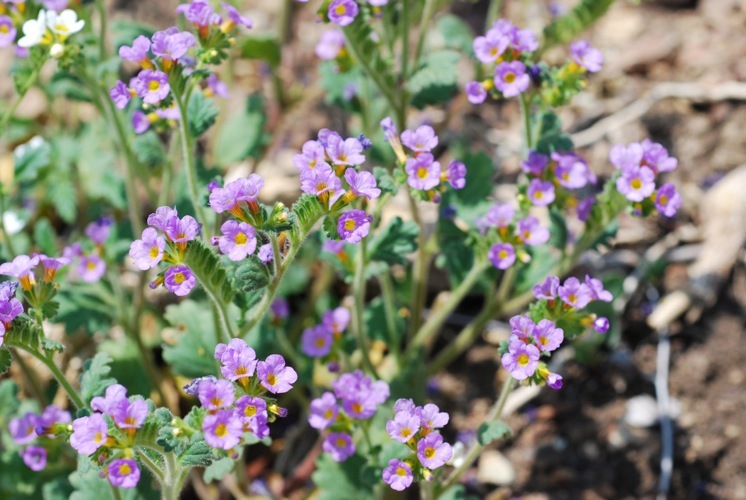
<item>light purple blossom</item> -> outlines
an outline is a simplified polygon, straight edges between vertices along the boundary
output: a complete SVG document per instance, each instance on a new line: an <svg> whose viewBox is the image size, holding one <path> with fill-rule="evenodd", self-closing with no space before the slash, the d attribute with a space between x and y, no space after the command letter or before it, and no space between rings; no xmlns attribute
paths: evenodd
<svg viewBox="0 0 746 500"><path fill-rule="evenodd" d="M432 155L428 153L423 153L414 158L407 158L405 166L405 170L408 175L407 182L411 188L421 190L428 190L434 188L440 183L441 171L441 167L439 162L435 161Z"/></svg>
<svg viewBox="0 0 746 500"><path fill-rule="evenodd" d="M287 392L292 389L292 384L296 382L298 377L296 371L291 367L286 366L284 358L280 355L274 354L267 357L265 361L259 361L257 367L257 374L263 387L273 394L279 394Z"/></svg>
<svg viewBox="0 0 746 500"><path fill-rule="evenodd" d="M635 202L640 202L651 195L655 189L655 174L649 167L641 167L631 166L622 169L622 175L617 179L616 184L617 190L629 200Z"/></svg>
<svg viewBox="0 0 746 500"><path fill-rule="evenodd" d="M506 227L512 222L515 212L513 206L509 204L495 204L490 208L485 217L488 224L501 228Z"/></svg>
<svg viewBox="0 0 746 500"><path fill-rule="evenodd" d="M261 438L267 437L269 434L267 404L265 400L260 397L254 397L246 395L239 398L236 402L236 406L234 410L234 414L242 423L245 430L249 430Z"/></svg>
<svg viewBox="0 0 746 500"><path fill-rule="evenodd" d="M560 185L569 189L578 189L587 185L588 183L595 184L596 178L582 157L573 153L564 153L554 152L551 156L553 160L557 163L555 170L555 175Z"/></svg>
<svg viewBox="0 0 746 500"><path fill-rule="evenodd" d="M163 72L156 70L145 69L139 73L137 77L130 82L138 96L142 98L144 103L149 104L158 104L167 97L170 91L170 87L167 74Z"/></svg>
<svg viewBox="0 0 746 500"><path fill-rule="evenodd" d="M327 196L334 196L335 193L341 190L342 185L341 181L335 174L331 166L325 163L320 163L315 168L302 171L300 176L301 190L307 194L322 195L329 192Z"/></svg>
<svg viewBox="0 0 746 500"><path fill-rule="evenodd" d="M36 429L39 425L40 421L39 416L32 412L28 412L21 417L18 417L11 420L8 425L8 429L14 442L20 445L27 444L35 440L37 436Z"/></svg>
<svg viewBox="0 0 746 500"><path fill-rule="evenodd" d="M335 0L329 5L328 14L330 21L340 26L347 26L353 22L359 11L357 3L353 0Z"/></svg>
<svg viewBox="0 0 746 500"><path fill-rule="evenodd" d="M551 372L547 374L546 379L547 386L555 390L560 390L563 386L563 377L558 374Z"/></svg>
<svg viewBox="0 0 746 500"><path fill-rule="evenodd" d="M238 381L243 383L248 381L249 377L253 376L257 364L255 351L250 347L241 339L232 339L227 345L221 343L216 346L214 357L221 362L221 373L227 379L234 382Z"/></svg>
<svg viewBox="0 0 746 500"><path fill-rule="evenodd" d="M0 48L9 46L13 44L17 35L17 31L11 18L3 15L4 16L0 16Z"/></svg>
<svg viewBox="0 0 746 500"><path fill-rule="evenodd" d="M415 414L416 408L417 408L414 402L411 398L400 398L395 402L394 407L394 411L397 413L402 413L402 412L411 414Z"/></svg>
<svg viewBox="0 0 746 500"><path fill-rule="evenodd" d="M144 134L150 127L151 123L150 116L139 110L136 110L133 114L133 116L131 121L133 129L136 134Z"/></svg>
<svg viewBox="0 0 746 500"><path fill-rule="evenodd" d="M668 152L661 144L652 142L651 140L646 138L640 143L643 150L643 160L642 165L649 167L656 173L671 171L676 170L678 163L677 158L669 156Z"/></svg>
<svg viewBox="0 0 746 500"><path fill-rule="evenodd" d="M558 290L560 283L560 279L556 276L548 276L542 284L536 285L533 287L533 291L535 298L539 300L543 299L550 300L554 300L557 296Z"/></svg>
<svg viewBox="0 0 746 500"><path fill-rule="evenodd" d="M37 256L30 257L26 255L18 255L10 262L3 263L0 267L0 275L10 276L18 279L21 285L24 290L30 290L31 286L36 282L33 270L39 263L39 257Z"/></svg>
<svg viewBox="0 0 746 500"><path fill-rule="evenodd" d="M616 168L621 169L627 167L635 167L640 166L643 158L643 149L641 143L632 143L626 146L622 145L615 145L611 150L609 154L609 160Z"/></svg>
<svg viewBox="0 0 746 500"><path fill-rule="evenodd" d="M323 325L316 325L316 326L305 329L303 333L301 341L302 345L302 351L307 355L311 357L318 358L325 356L331 351L333 340L333 336L331 331Z"/></svg>
<svg viewBox="0 0 746 500"><path fill-rule="evenodd" d="M529 29L516 29L513 31L512 44L515 49L522 52L532 52L538 49L539 45L537 38L533 31Z"/></svg>
<svg viewBox="0 0 746 500"><path fill-rule="evenodd" d="M474 39L473 44L474 52L478 60L484 63L496 63L511 43L511 39L509 35L496 29L491 29L486 32L485 36L479 36Z"/></svg>
<svg viewBox="0 0 746 500"><path fill-rule="evenodd" d="M109 95L115 105L117 109L124 109L131 99L132 97L132 93L129 87L122 81L118 80L114 87L111 88Z"/></svg>
<svg viewBox="0 0 746 500"><path fill-rule="evenodd" d="M603 63L603 55L599 50L594 48L585 40L580 40L570 44L571 54L574 61L579 65L591 73L600 71Z"/></svg>
<svg viewBox="0 0 746 500"><path fill-rule="evenodd" d="M525 65L519 61L513 61L511 62L502 62L496 67L494 79L495 87L506 97L514 97L526 91L530 84L530 78L526 71Z"/></svg>
<svg viewBox="0 0 746 500"><path fill-rule="evenodd" d="M579 202L576 211L578 219L582 222L585 222L590 215L593 207L596 201L595 197L590 197Z"/></svg>
<svg viewBox="0 0 746 500"><path fill-rule="evenodd" d="M358 172L353 168L349 168L345 171L344 178L348 183L352 192L357 196L363 196L369 199L374 199L379 197L382 191L377 186L376 178L370 172L364 171Z"/></svg>
<svg viewBox="0 0 746 500"><path fill-rule="evenodd" d="M116 459L107 465L108 480L112 486L127 489L135 488L140 479L141 472L139 466L135 460L124 458L126 459Z"/></svg>
<svg viewBox="0 0 746 500"><path fill-rule="evenodd" d="M243 424L240 418L235 415L233 411L228 410L224 410L213 414L205 416L203 421L202 428L205 440L210 447L228 450L234 448L240 442L243 431Z"/></svg>
<svg viewBox="0 0 746 500"><path fill-rule="evenodd" d="M131 47L124 45L119 48L119 55L121 59L133 62L140 63L148 59L148 53L151 45L150 40L146 37L140 34L133 42Z"/></svg>
<svg viewBox="0 0 746 500"><path fill-rule="evenodd" d="M164 275L164 283L166 288L172 293L178 296L187 296L196 283L196 277L190 268L184 265L178 265L169 268Z"/></svg>
<svg viewBox="0 0 746 500"><path fill-rule="evenodd" d="M342 400L343 407L350 417L358 419L366 419L372 417L377 410L378 405L386 401L390 394L388 384L383 381L379 381L373 382L371 378L363 374L359 369L354 372L342 374L339 378L332 383L332 387L336 396Z"/></svg>
<svg viewBox="0 0 746 500"><path fill-rule="evenodd" d="M32 470L36 472L43 470L46 466L47 462L47 452L45 448L38 446L28 446L23 450L21 454L24 464Z"/></svg>
<svg viewBox="0 0 746 500"><path fill-rule="evenodd" d="M320 58L326 60L332 60L338 57L345 44L344 34L340 30L336 29L334 30L328 30L322 33L321 38L315 48L315 54Z"/></svg>
<svg viewBox="0 0 746 500"><path fill-rule="evenodd" d="M330 455L333 460L337 462L343 462L355 453L355 446L350 435L339 432L332 432L327 435L322 445L322 450Z"/></svg>
<svg viewBox="0 0 746 500"><path fill-rule="evenodd" d="M585 279L585 283L591 291L593 301L594 300L606 302L610 302L614 299L610 291L605 290L602 282L598 279L593 278L586 274Z"/></svg>
<svg viewBox="0 0 746 500"><path fill-rule="evenodd" d="M51 432L51 428L56 424L65 424L72 421L71 414L67 411L50 404L44 410L39 418L38 425L36 431L38 435L45 435L48 437L52 437L55 435Z"/></svg>
<svg viewBox="0 0 746 500"><path fill-rule="evenodd" d="M406 412L400 412L395 415L394 420L389 420L386 424L386 430L391 438L402 443L406 443L415 436L415 434L419 431L421 423L419 417L413 414Z"/></svg>
<svg viewBox="0 0 746 500"><path fill-rule="evenodd" d="M230 93L227 84L219 79L218 75L215 73L211 73L206 79L207 89L214 95L221 98L226 99L230 99Z"/></svg>
<svg viewBox="0 0 746 500"><path fill-rule="evenodd" d="M222 188L215 188L210 194L209 199L210 207L217 213L228 211L236 217L242 217L242 206L247 206L251 212L259 211L257 201L260 190L264 187L264 179L258 174L251 174L246 178L240 178L228 183Z"/></svg>
<svg viewBox="0 0 746 500"><path fill-rule="evenodd" d="M548 229L542 226L537 218L533 216L530 216L518 222L517 232L525 244L531 246L544 245L549 239L550 235Z"/></svg>
<svg viewBox="0 0 746 500"><path fill-rule="evenodd" d="M218 380L214 381L208 380L202 380L198 387L198 397L202 405L210 411L215 411L232 406L235 398L235 390L233 384L227 380Z"/></svg>
<svg viewBox="0 0 746 500"><path fill-rule="evenodd" d="M562 286L558 287L558 294L562 301L569 306L579 309L586 307L593 299L593 292L589 286L580 282L576 277L571 277L566 279Z"/></svg>
<svg viewBox="0 0 746 500"><path fill-rule="evenodd" d="M158 235L157 231L153 228L147 228L143 230L141 239L133 241L130 247L129 256L134 259L134 265L139 269L144 271L156 267L163 258L166 242L164 238Z"/></svg>
<svg viewBox="0 0 746 500"><path fill-rule="evenodd" d="M554 184L550 181L543 181L539 178L535 178L530 181L527 191L527 194L533 205L538 206L547 206L555 200L555 191Z"/></svg>
<svg viewBox="0 0 746 500"><path fill-rule="evenodd" d="M447 175L448 181L452 188L459 190L464 188L466 184L466 177L467 171L466 167L464 163L453 160L449 163L447 171Z"/></svg>
<svg viewBox="0 0 746 500"><path fill-rule="evenodd" d="M165 234L171 241L183 248L185 248L187 242L194 240L200 233L202 225L195 220L192 216L188 215L178 219L173 219L166 226Z"/></svg>
<svg viewBox="0 0 746 500"><path fill-rule="evenodd" d="M358 243L369 234L370 226L373 217L365 213L365 211L356 209L345 212L340 216L337 227L340 236L345 242L353 244Z"/></svg>
<svg viewBox="0 0 746 500"><path fill-rule="evenodd" d="M198 0L188 4L180 4L174 12L183 14L186 20L198 27L205 27L212 24L219 24L221 20L220 16L215 13L212 7L209 3Z"/></svg>
<svg viewBox="0 0 746 500"><path fill-rule="evenodd" d="M533 375L536 370L540 356L540 352L538 348L532 344L527 344L523 342L511 342L509 345L509 351L502 356L501 361L504 368L510 372L511 376L517 380L523 380Z"/></svg>
<svg viewBox="0 0 746 500"><path fill-rule="evenodd" d="M349 323L351 316L349 309L343 307L339 307L325 312L322 318L322 323L333 335L338 336L346 329Z"/></svg>
<svg viewBox="0 0 746 500"><path fill-rule="evenodd" d="M422 465L427 468L432 470L440 467L450 460L452 456L452 447L447 443L443 442L443 437L438 433L431 433L419 441L417 445L417 456Z"/></svg>
<svg viewBox="0 0 746 500"><path fill-rule="evenodd" d="M428 125L423 125L414 130L404 130L401 135L401 143L413 151L418 152L423 152L428 153L438 145L439 140L433 128Z"/></svg>
<svg viewBox="0 0 746 500"><path fill-rule="evenodd" d="M521 162L521 167L524 172L536 175L541 175L547 165L549 160L548 157L536 151L530 150L527 158Z"/></svg>
<svg viewBox="0 0 746 500"><path fill-rule="evenodd" d="M610 323L608 318L604 317L597 317L593 323L593 327L596 332L600 334L604 334L608 331L610 327Z"/></svg>
<svg viewBox="0 0 746 500"><path fill-rule="evenodd" d="M268 243L261 246L257 252L257 256L263 264L267 264L274 260L274 254L271 243Z"/></svg>
<svg viewBox="0 0 746 500"><path fill-rule="evenodd" d="M99 396L95 397L91 400L91 408L96 411L112 416L118 404L123 400L127 400L127 390L122 384L113 384L107 388L103 397Z"/></svg>
<svg viewBox="0 0 746 500"><path fill-rule="evenodd" d="M382 476L384 482L390 486L393 490L402 491L411 486L414 478L411 468L406 462L396 459L390 459L387 467L383 469Z"/></svg>
<svg viewBox="0 0 746 500"><path fill-rule="evenodd" d="M514 337L525 343L531 343L533 340L533 336L535 332L536 326L532 320L528 315L517 315L510 318L509 323L511 327L511 337Z"/></svg>
<svg viewBox="0 0 746 500"><path fill-rule="evenodd" d="M561 344L564 339L564 331L560 328L556 328L555 323L547 319L543 319L535 326L533 337L539 349L544 352L550 352L556 350Z"/></svg>
<svg viewBox="0 0 746 500"><path fill-rule="evenodd" d="M314 168L321 163L325 163L326 153L323 145L318 141L311 140L305 142L302 147L302 152L294 155L293 162L296 167L302 172L305 170Z"/></svg>
<svg viewBox="0 0 746 500"><path fill-rule="evenodd" d="M217 381L217 377L211 375L195 378L183 387L185 393L189 395L194 397L198 397L199 385L204 381L209 381L213 383Z"/></svg>
<svg viewBox="0 0 746 500"><path fill-rule="evenodd" d="M511 244L507 243L501 244L494 244L489 251L488 258L497 269L505 270L512 266L516 260L516 256L514 248Z"/></svg>
<svg viewBox="0 0 746 500"><path fill-rule="evenodd" d="M170 61L177 60L186 55L189 48L196 45L195 36L188 32L180 32L177 27L172 27L166 30L157 32L153 35L151 49L152 53L165 61Z"/></svg>
<svg viewBox="0 0 746 500"><path fill-rule="evenodd" d="M254 228L250 225L246 223L233 220L227 220L221 227L222 236L218 240L220 251L233 261L240 261L253 253L257 246L256 233Z"/></svg>
<svg viewBox="0 0 746 500"><path fill-rule="evenodd" d="M445 427L449 421L449 414L445 412L441 412L438 406L434 404L426 404L420 409L418 409L416 413L420 419L421 427L430 431Z"/></svg>
<svg viewBox="0 0 746 500"><path fill-rule="evenodd" d="M655 205L657 210L666 217L674 217L682 204L681 197L672 183L667 183L659 188L655 200Z"/></svg>
<svg viewBox="0 0 746 500"><path fill-rule="evenodd" d="M22 303L18 300L14 298L11 298L6 300L0 300L0 325L2 325L2 333L0 333L0 337L3 337L13 320L24 311ZM2 345L1 341L0 345Z"/></svg>
<svg viewBox="0 0 746 500"><path fill-rule="evenodd" d="M334 165L359 165L365 161L365 157L362 153L363 149L362 143L356 138L343 139L338 133L331 133L327 139L324 147L327 154Z"/></svg>
<svg viewBox="0 0 746 500"><path fill-rule="evenodd" d="M105 273L107 267L105 262L98 254L94 253L93 254L85 255L81 257L79 264L77 268L77 272L82 280L85 282L91 283L99 281Z"/></svg>
<svg viewBox="0 0 746 500"><path fill-rule="evenodd" d="M149 410L147 403L141 399L135 399L131 401L125 398L118 402L113 409L111 415L114 420L116 425L121 429L136 429L141 427L148 414Z"/></svg>
<svg viewBox="0 0 746 500"><path fill-rule="evenodd" d="M282 298L276 298L270 306L271 311L274 317L278 319L285 318L289 317L290 311L289 304L287 300Z"/></svg>
<svg viewBox="0 0 746 500"><path fill-rule="evenodd" d="M250 29L253 27L253 21L249 18L240 14L240 13L236 8L225 2L221 2L221 6L225 9L228 15L228 19L226 22L229 24L222 31L230 31L234 27L238 25Z"/></svg>
<svg viewBox="0 0 746 500"><path fill-rule="evenodd" d="M310 406L310 413L308 419L309 424L314 428L319 430L323 430L329 427L337 417L338 413L338 407L336 397L330 392L325 392L318 398L311 401Z"/></svg>
<svg viewBox="0 0 746 500"><path fill-rule="evenodd" d="M465 89L468 101L473 104L481 104L486 100L488 93L482 83L477 81L471 81L466 84Z"/></svg>
<svg viewBox="0 0 746 500"><path fill-rule="evenodd" d="M85 455L89 455L93 453L106 443L108 436L108 426L102 414L95 413L90 416L78 418L72 424L73 432L70 438L70 445L79 453Z"/></svg>

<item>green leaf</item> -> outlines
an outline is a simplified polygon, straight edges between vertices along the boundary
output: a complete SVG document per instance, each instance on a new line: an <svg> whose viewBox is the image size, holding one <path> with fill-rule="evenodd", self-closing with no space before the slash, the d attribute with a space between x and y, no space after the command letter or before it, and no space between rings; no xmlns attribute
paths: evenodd
<svg viewBox="0 0 746 500"><path fill-rule="evenodd" d="M132 148L139 162L145 166L154 167L162 165L166 160L166 155L162 144L156 132L150 130L145 133L138 135L134 140Z"/></svg>
<svg viewBox="0 0 746 500"><path fill-rule="evenodd" d="M209 307L191 300L185 300L179 304L167 306L164 317L176 330L163 346L163 357L171 366L174 372L189 377L198 377L217 373L217 367L213 355L217 340L212 313Z"/></svg>
<svg viewBox="0 0 746 500"><path fill-rule="evenodd" d="M322 225L324 232L329 239L334 240L340 240L341 238L338 232L338 224L341 213L329 213L324 219Z"/></svg>
<svg viewBox="0 0 746 500"><path fill-rule="evenodd" d="M377 166L373 168L373 173L377 183L377 187L381 189L382 193L390 193L393 197L398 191L398 187L393 177L391 176L386 168Z"/></svg>
<svg viewBox="0 0 746 500"><path fill-rule="evenodd" d="M532 259L529 265L521 267L516 282L516 291L519 293L529 290L536 284L544 281L549 273L558 262L559 258L555 250L551 246L544 245L542 246L532 247L529 249Z"/></svg>
<svg viewBox="0 0 746 500"><path fill-rule="evenodd" d="M474 36L469 26L464 20L457 16L452 14L446 14L437 18L435 22L436 27L443 37L446 48L457 50L467 55L473 55L473 42Z"/></svg>
<svg viewBox="0 0 746 500"><path fill-rule="evenodd" d="M542 154L549 155L553 152L558 151L571 151L574 147L571 139L562 129L562 125L558 116L552 111L547 111L540 114L538 118L541 122L539 134L535 149Z"/></svg>
<svg viewBox="0 0 746 500"><path fill-rule="evenodd" d="M363 60L371 73L377 75L383 86L390 92L394 92L396 88L396 84L392 68L391 59L383 57L378 41L378 37L373 28L373 24L369 18L363 12L362 15L358 15L353 23L343 28L344 33L347 41L346 45L353 54L355 58Z"/></svg>
<svg viewBox="0 0 746 500"><path fill-rule="evenodd" d="M173 417L172 413L166 408L160 408L156 409L147 416L145 421L142 426L135 435L134 446L151 445L157 441L161 429L167 426L169 426ZM152 401L148 403L152 405Z"/></svg>
<svg viewBox="0 0 746 500"><path fill-rule="evenodd" d="M225 304L230 303L234 293L226 271L218 255L199 238L189 242L184 259L186 265L188 265L202 285L216 294L218 300Z"/></svg>
<svg viewBox="0 0 746 500"><path fill-rule="evenodd" d="M315 195L307 194L303 194L291 208L296 217L297 223L292 235L294 240L296 240L307 235L319 219L324 215L326 211L324 207Z"/></svg>
<svg viewBox="0 0 746 500"><path fill-rule="evenodd" d="M57 255L56 234L54 229L49 221L46 217L39 218L34 225L34 241L37 246L44 253L48 255Z"/></svg>
<svg viewBox="0 0 746 500"><path fill-rule="evenodd" d="M66 222L70 224L75 222L77 214L77 193L72 179L69 174L61 173L55 176L54 181L47 184L48 187L46 193L47 201L54 207L61 218Z"/></svg>
<svg viewBox="0 0 746 500"><path fill-rule="evenodd" d="M214 462L205 469L203 478L205 482L209 483L215 481L220 480L225 476L232 471L236 463L233 459L226 457Z"/></svg>
<svg viewBox="0 0 746 500"><path fill-rule="evenodd" d="M210 128L214 124L219 111L212 100L205 97L203 93L199 92L193 93L187 106L187 112L190 132L192 136L196 138L200 136Z"/></svg>
<svg viewBox="0 0 746 500"><path fill-rule="evenodd" d="M567 43L592 26L600 17L604 15L611 5L613 4L614 0L580 0L570 12L557 18L549 25L544 29L543 36L544 40L541 48L542 52L553 46Z"/></svg>
<svg viewBox="0 0 746 500"><path fill-rule="evenodd" d="M14 320L10 330L6 332L4 339L4 345L14 347L38 349L40 344L40 339L44 336L37 324L25 315L22 315Z"/></svg>
<svg viewBox="0 0 746 500"><path fill-rule="evenodd" d="M90 103L93 102L90 91L76 75L65 71L59 71L53 75L51 82L46 86L47 90L52 97L63 97L71 101L86 102Z"/></svg>
<svg viewBox="0 0 746 500"><path fill-rule="evenodd" d="M564 216L559 210L553 209L549 209L549 217L551 222L550 233L551 237L549 243L553 246L561 250L566 247L569 233Z"/></svg>
<svg viewBox="0 0 746 500"><path fill-rule="evenodd" d="M311 478L321 491L317 498L321 500L347 500L351 499L364 500L374 498L373 488L361 479L361 474L367 462L359 455L354 455L344 462L336 462L327 454L322 454L316 463L317 467Z"/></svg>
<svg viewBox="0 0 746 500"><path fill-rule="evenodd" d="M465 187L460 190L449 190L444 194L443 206L454 205L460 217L467 220L473 220L482 215L491 203L486 201L494 189L496 169L490 157L483 152L475 153L464 151L462 147L457 147L454 153L459 160L463 162L467 169Z"/></svg>
<svg viewBox="0 0 746 500"><path fill-rule="evenodd" d="M434 52L425 56L420 67L410 78L407 82L407 89L412 95L411 104L421 110L426 106L448 102L458 90L458 74L454 69L460 58L459 53L452 50L444 50Z"/></svg>
<svg viewBox="0 0 746 500"><path fill-rule="evenodd" d="M215 458L213 454L212 449L206 442L203 437L195 435L192 440L183 453L181 453L178 459L179 466L188 467L206 467L212 464Z"/></svg>
<svg viewBox="0 0 746 500"><path fill-rule="evenodd" d="M488 423L484 423L477 429L477 437L479 442L483 447L494 441L511 435L512 431L506 423L500 420L496 420Z"/></svg>
<svg viewBox="0 0 746 500"><path fill-rule="evenodd" d="M412 221L403 221L400 217L396 217L373 237L369 244L370 260L385 262L390 265L395 264L406 264L407 260L406 256L416 250L418 246L417 239L420 230L418 225Z"/></svg>
<svg viewBox="0 0 746 500"><path fill-rule="evenodd" d="M19 404L19 400L17 396L18 387L14 381L9 378L0 382L0 428L6 429L10 419L17 411Z"/></svg>
<svg viewBox="0 0 746 500"><path fill-rule="evenodd" d="M270 278L268 267L264 264L254 255L252 255L238 265L234 274L234 286L246 293L264 288L269 284Z"/></svg>
<svg viewBox="0 0 746 500"><path fill-rule="evenodd" d="M93 358L86 361L83 366L84 371L80 379L80 393L83 400L87 403L94 397L103 393L107 387L117 382L116 379L108 377L111 371L109 364L113 360L107 353L99 352Z"/></svg>
<svg viewBox="0 0 746 500"><path fill-rule="evenodd" d="M131 45L133 40L138 36L143 35L149 38L156 32L157 28L147 24L124 18L118 17L110 21L110 31L112 34L112 43L117 50L124 45Z"/></svg>
<svg viewBox="0 0 746 500"><path fill-rule="evenodd" d="M5 374L9 369L11 364L12 358L10 352L6 349L0 347L0 375Z"/></svg>
<svg viewBox="0 0 746 500"><path fill-rule="evenodd" d="M257 59L266 61L271 67L276 68L281 63L281 46L275 36L271 35L260 35L258 36L252 36L245 38L241 45L241 57L248 59Z"/></svg>
<svg viewBox="0 0 746 500"><path fill-rule="evenodd" d="M216 139L215 158L217 164L225 167L243 160L249 157L258 157L265 137L264 128L266 121L266 115L262 98L260 93L255 93L248 97L245 107L232 114L221 127Z"/></svg>
<svg viewBox="0 0 746 500"><path fill-rule="evenodd" d="M20 183L36 181L38 177L39 170L49 165L51 161L52 146L39 136L18 147L14 150L13 155L15 170L15 180Z"/></svg>

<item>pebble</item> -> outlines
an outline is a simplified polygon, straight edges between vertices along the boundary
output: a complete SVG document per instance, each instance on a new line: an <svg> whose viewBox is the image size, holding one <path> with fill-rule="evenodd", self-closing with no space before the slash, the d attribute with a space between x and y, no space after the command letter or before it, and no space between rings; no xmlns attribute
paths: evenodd
<svg viewBox="0 0 746 500"><path fill-rule="evenodd" d="M512 464L503 454L496 450L486 450L480 456L477 473L477 480L482 483L497 485L509 485L514 483L516 478L516 473Z"/></svg>
<svg viewBox="0 0 746 500"><path fill-rule="evenodd" d="M657 401L651 395L640 395L631 398L627 401L623 421L627 424L634 427L649 427L654 425L658 419L658 414Z"/></svg>

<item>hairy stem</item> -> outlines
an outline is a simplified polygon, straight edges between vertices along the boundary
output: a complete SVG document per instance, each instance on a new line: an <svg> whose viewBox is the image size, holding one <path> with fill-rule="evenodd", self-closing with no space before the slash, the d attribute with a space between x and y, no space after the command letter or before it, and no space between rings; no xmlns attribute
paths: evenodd
<svg viewBox="0 0 746 500"><path fill-rule="evenodd" d="M4 223L5 205L5 186L0 186L0 232L2 235L5 244L9 259L13 259L17 254L9 234L6 228Z"/></svg>
<svg viewBox="0 0 746 500"><path fill-rule="evenodd" d="M412 196L411 191L407 188L408 199L413 221L419 226L420 230L418 237L418 248L412 272L412 282L410 312L410 336L414 336L420 327L422 319L422 314L425 303L427 287L426 275L428 262L428 255L426 249L426 242L424 230L416 200Z"/></svg>
<svg viewBox="0 0 746 500"><path fill-rule="evenodd" d="M400 361L400 346L401 340L399 337L396 326L396 321L395 292L391 277L388 272L383 272L378 277L381 288L381 293L384 307L387 330L389 341L389 348L394 359L398 366Z"/></svg>
<svg viewBox="0 0 746 500"><path fill-rule="evenodd" d="M66 393L77 409L82 409L87 406L80 395L67 380L64 375L54 362L51 356L46 356L34 348L26 346L18 346L46 365L57 381Z"/></svg>
<svg viewBox="0 0 746 500"><path fill-rule="evenodd" d="M188 121L187 108L188 102L184 101L184 97L175 95L175 100L180 112L179 128L180 140L182 148L182 156L189 194L198 221L204 224L207 220L202 206L199 201L198 183L196 169L196 164L194 154L194 139L188 129ZM206 234L203 234L203 238L207 238Z"/></svg>
<svg viewBox="0 0 746 500"><path fill-rule="evenodd" d="M5 133L7 125L18 107L28 91L35 83L39 75L40 70L43 65L43 60L36 69L35 68L21 87L23 91L16 98L11 105L5 112L0 121L0 138Z"/></svg>
<svg viewBox="0 0 746 500"><path fill-rule="evenodd" d="M359 244L355 265L355 271L352 292L354 299L354 314L353 316L354 328L357 339L358 347L361 353L364 368L370 373L375 375L376 371L369 356L370 346L369 340L366 334L364 320L365 296L365 289L366 241L364 238Z"/></svg>

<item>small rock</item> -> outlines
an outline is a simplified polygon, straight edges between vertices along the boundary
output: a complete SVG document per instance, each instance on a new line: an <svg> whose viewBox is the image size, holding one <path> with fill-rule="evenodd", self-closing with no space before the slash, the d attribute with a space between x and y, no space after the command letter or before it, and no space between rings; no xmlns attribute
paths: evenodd
<svg viewBox="0 0 746 500"><path fill-rule="evenodd" d="M658 419L658 414L657 401L651 395L640 395L632 398L627 401L623 421L628 425L635 427L649 427L654 425Z"/></svg>
<svg viewBox="0 0 746 500"><path fill-rule="evenodd" d="M477 480L482 483L497 485L509 485L514 483L516 478L515 470L510 462L503 454L496 450L488 450L483 452L479 460L477 476Z"/></svg>

